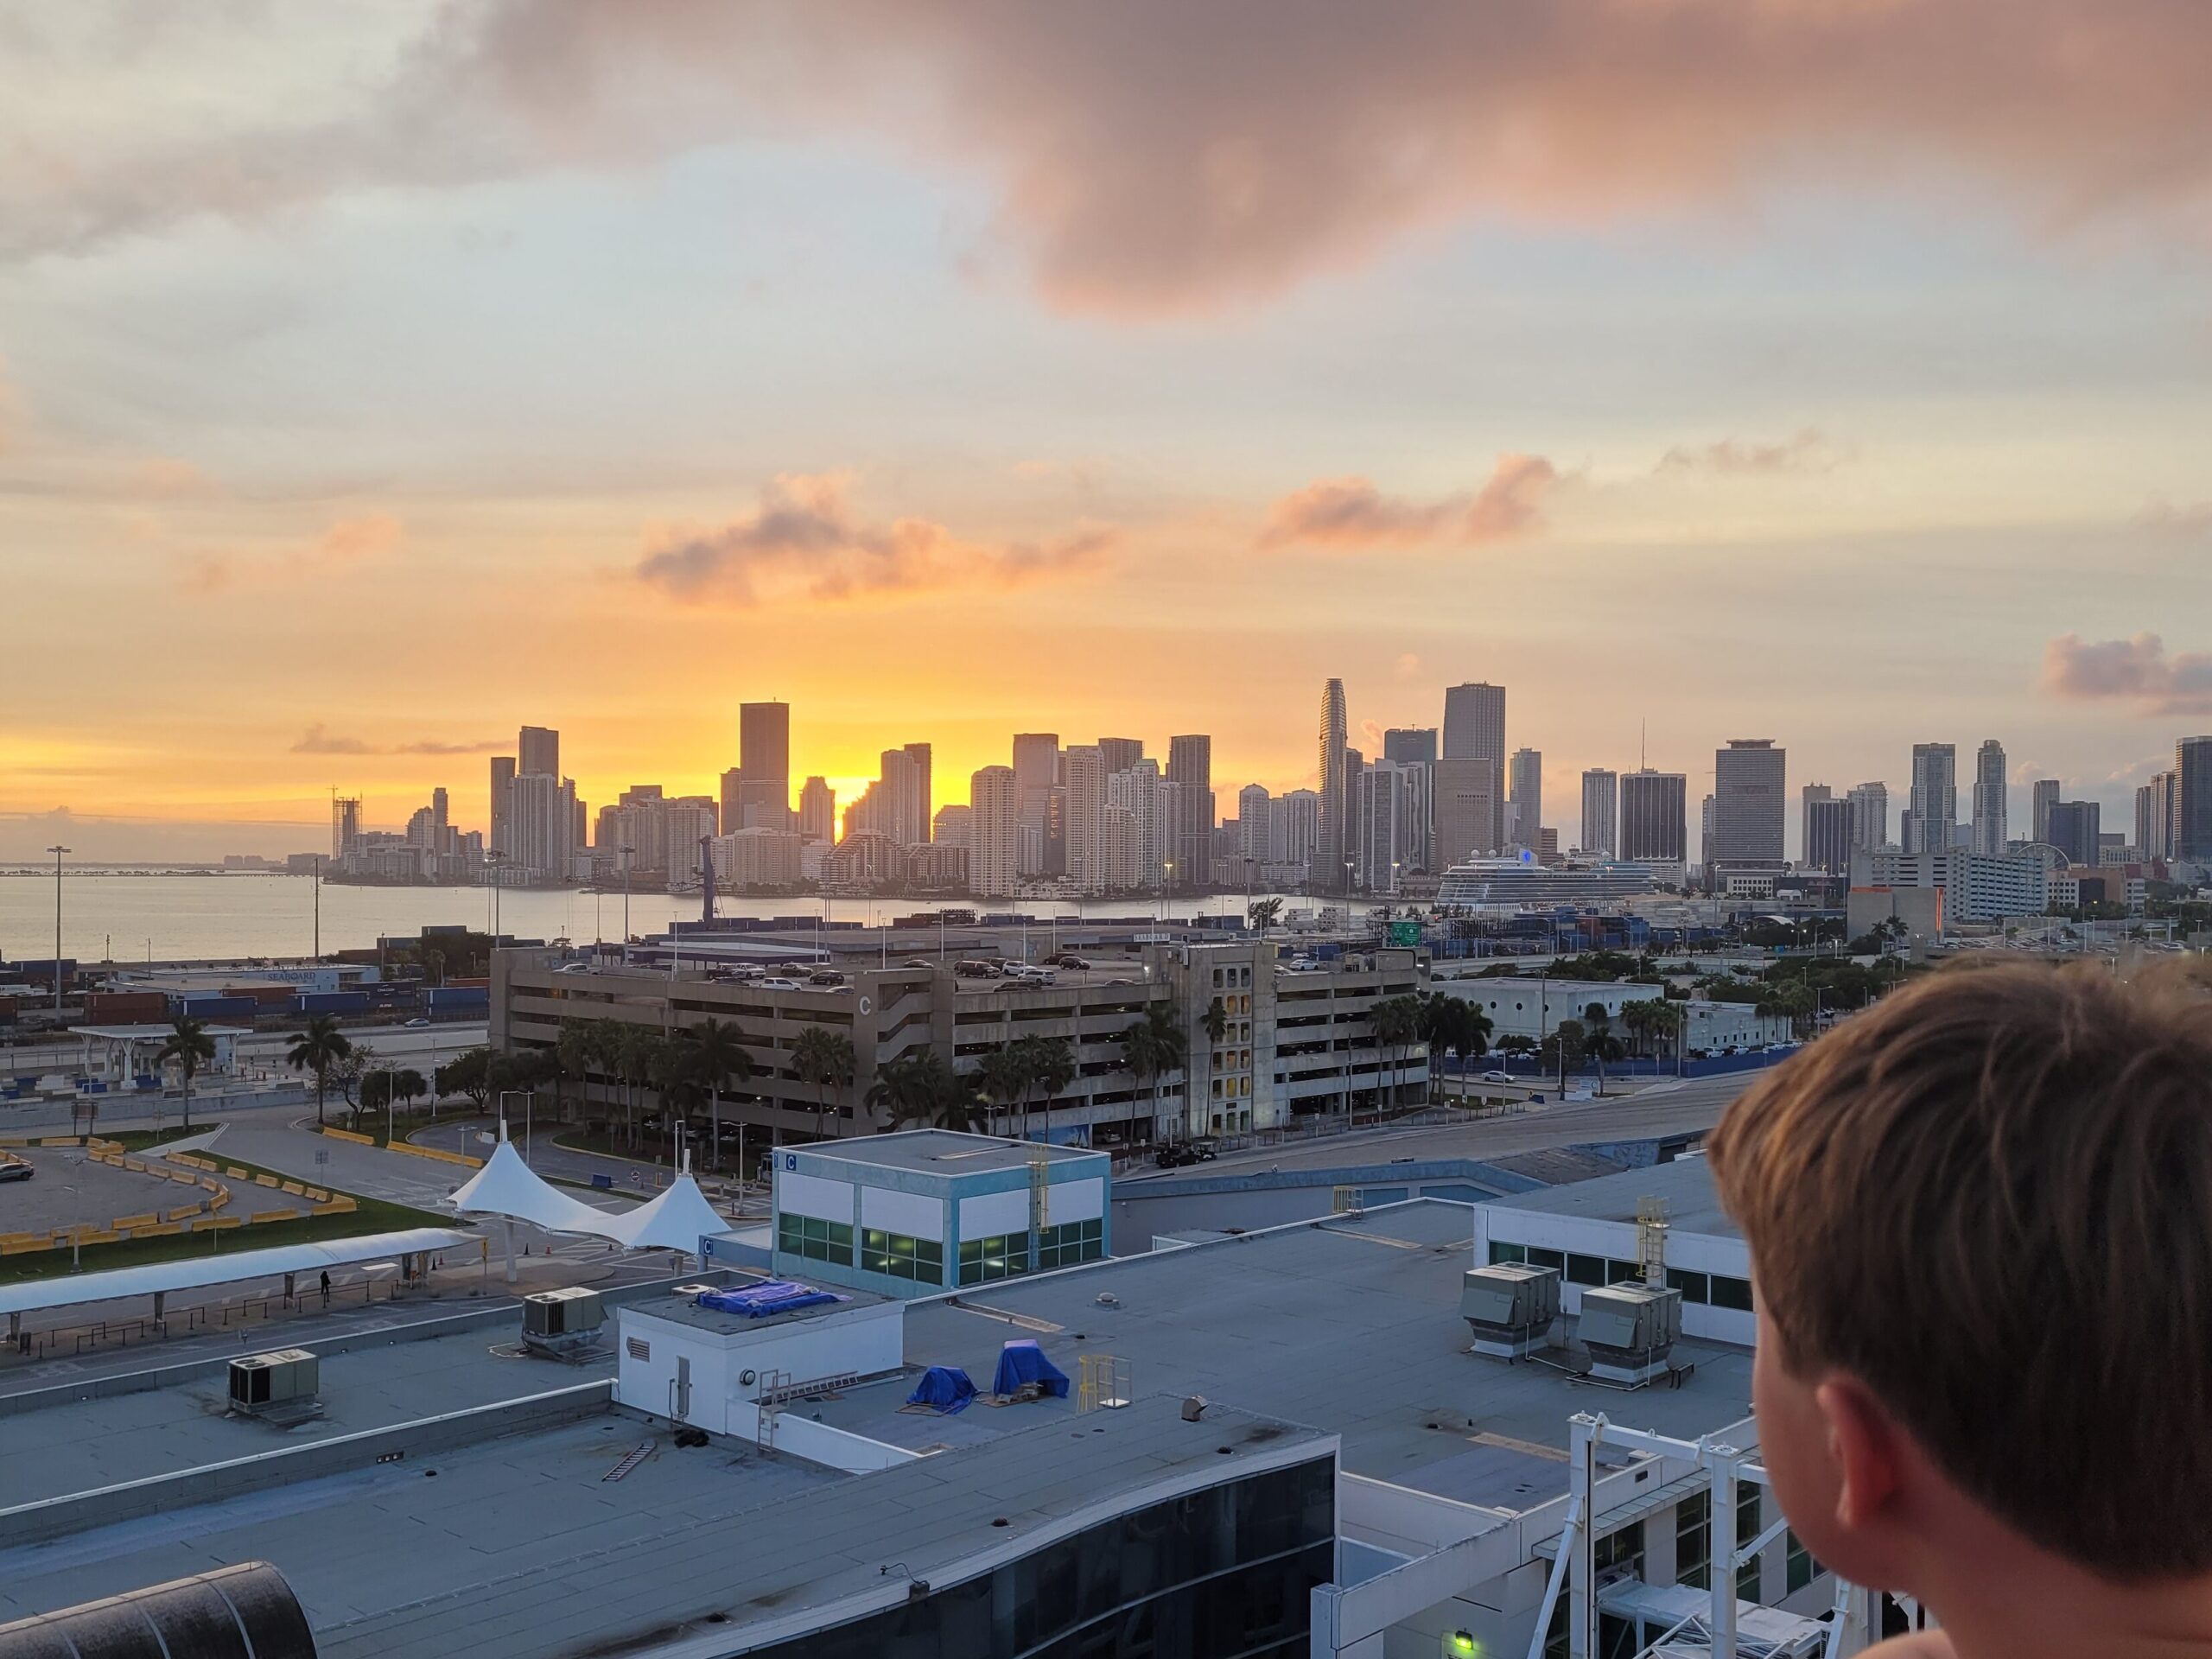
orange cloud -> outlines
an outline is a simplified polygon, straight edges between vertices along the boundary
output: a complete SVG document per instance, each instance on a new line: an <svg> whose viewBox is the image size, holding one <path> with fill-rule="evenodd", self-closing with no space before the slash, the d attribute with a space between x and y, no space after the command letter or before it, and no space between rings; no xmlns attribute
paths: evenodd
<svg viewBox="0 0 2212 1659"><path fill-rule="evenodd" d="M2145 631L2129 639L2088 642L2070 632L2049 641L2043 670L2044 688L2058 696L2078 700L2134 700L2150 715L2212 714L2212 654L2192 652L2168 655L2159 635Z"/></svg>
<svg viewBox="0 0 2212 1659"><path fill-rule="evenodd" d="M382 514L335 522L309 546L270 556L224 553L193 555L187 563L182 582L188 592L205 595L238 585L273 583L323 579L397 547L404 540L404 528L397 519Z"/></svg>
<svg viewBox="0 0 2212 1659"><path fill-rule="evenodd" d="M639 579L678 600L748 607L775 597L837 601L868 594L977 586L1011 587L1096 569L1118 541L1116 531L1097 527L1044 543L964 543L941 524L912 518L876 526L860 520L847 500L845 475L785 475L764 490L757 511L712 530L679 531L660 538L635 567Z"/></svg>
<svg viewBox="0 0 2212 1659"><path fill-rule="evenodd" d="M1387 498L1365 477L1351 477L1319 481L1281 499L1274 505L1256 543L1266 550L1294 544L1346 548L1414 545L1442 538L1469 544L1497 542L1529 533L1540 526L1541 500L1560 477L1554 465L1544 457L1510 453L1498 456L1491 479L1478 490L1423 503Z"/></svg>

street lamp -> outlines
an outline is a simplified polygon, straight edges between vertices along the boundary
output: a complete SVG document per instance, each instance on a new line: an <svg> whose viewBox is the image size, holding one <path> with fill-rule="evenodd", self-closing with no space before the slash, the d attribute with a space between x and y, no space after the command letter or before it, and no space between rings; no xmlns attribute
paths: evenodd
<svg viewBox="0 0 2212 1659"><path fill-rule="evenodd" d="M523 1160L527 1166L530 1163L530 1148L531 1111L534 1097L533 1092L530 1090L501 1090L499 1094L499 1118L503 1123L506 1121L505 1100L519 1093L525 1100L525 1130L522 1152Z"/></svg>
<svg viewBox="0 0 2212 1659"><path fill-rule="evenodd" d="M313 906L313 945L315 961L320 963L320 892L322 878L323 858L320 854L314 856Z"/></svg>
<svg viewBox="0 0 2212 1659"><path fill-rule="evenodd" d="M496 950L500 935L500 865L505 861L507 855L497 849L486 849L484 856L493 890L493 921L490 949Z"/></svg>
<svg viewBox="0 0 2212 1659"><path fill-rule="evenodd" d="M628 963L631 937L630 896L631 859L635 849L624 844L617 849L621 865L623 879L623 946L622 959L625 965Z"/></svg>
<svg viewBox="0 0 2212 1659"><path fill-rule="evenodd" d="M59 1018L63 1004L62 953L63 855L73 850L56 843L46 849L55 855L55 939L53 967L55 1014Z"/></svg>

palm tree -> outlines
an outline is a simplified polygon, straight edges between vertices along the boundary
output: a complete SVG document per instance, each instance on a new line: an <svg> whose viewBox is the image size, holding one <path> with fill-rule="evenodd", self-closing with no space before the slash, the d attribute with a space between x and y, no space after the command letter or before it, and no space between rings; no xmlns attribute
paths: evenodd
<svg viewBox="0 0 2212 1659"><path fill-rule="evenodd" d="M316 1084L319 1127L324 1123L324 1105L330 1076L338 1065L353 1052L353 1045L340 1028L334 1016L318 1015L309 1017L303 1030L291 1034L291 1046L285 1056L288 1065L296 1071L314 1071Z"/></svg>
<svg viewBox="0 0 2212 1659"><path fill-rule="evenodd" d="M1471 1001L1438 991L1416 999L1421 1009L1421 1036L1433 1053L1450 1052L1464 1063L1487 1052L1492 1026L1488 1015Z"/></svg>
<svg viewBox="0 0 2212 1659"><path fill-rule="evenodd" d="M719 1168L719 1096L723 1084L733 1079L741 1083L750 1078L754 1069L741 1029L733 1023L709 1018L696 1026L684 1027L681 1034L690 1044L694 1063L709 1093L710 1166ZM741 1177L744 1172L741 1119L739 1162Z"/></svg>
<svg viewBox="0 0 2212 1659"><path fill-rule="evenodd" d="M597 1038L591 1023L571 1020L563 1022L553 1051L560 1064L562 1078L574 1077L583 1084L588 1103L590 1075L598 1055ZM556 1114L565 1120L565 1104L556 1084Z"/></svg>
<svg viewBox="0 0 2212 1659"><path fill-rule="evenodd" d="M690 1044L669 1038L653 1039L649 1066L651 1082L661 1103L664 1137L671 1149L671 1163L681 1162L677 1149L689 1139L690 1113L706 1094L706 1084L697 1065L696 1051Z"/></svg>
<svg viewBox="0 0 2212 1659"><path fill-rule="evenodd" d="M180 1017L173 1021L172 1032L155 1057L156 1066L174 1059L178 1065L183 1089L183 1128L189 1132L194 1080L201 1064L212 1064L216 1055L215 1045L206 1031L204 1022L189 1017Z"/></svg>
<svg viewBox="0 0 2212 1659"><path fill-rule="evenodd" d="M1377 1046L1390 1052L1392 1062L1389 1088L1389 1109L1395 1111L1405 1050L1421 1037L1422 1009L1417 996L1400 995L1380 1000L1369 1010L1368 1021Z"/></svg>
<svg viewBox="0 0 2212 1659"><path fill-rule="evenodd" d="M883 1064L868 1094L868 1105L883 1109L893 1125L913 1123L963 1132L973 1130L980 1109L971 1077L957 1072L935 1050L925 1050Z"/></svg>
<svg viewBox="0 0 2212 1659"><path fill-rule="evenodd" d="M1130 1024L1119 1039L1123 1067L1150 1090L1153 1122L1156 1124L1160 1081L1165 1073L1182 1070L1187 1062L1188 1043L1186 1032L1165 1002L1148 1003L1142 1017Z"/></svg>
<svg viewBox="0 0 2212 1659"><path fill-rule="evenodd" d="M1022 1108L1022 1134L1027 1139L1028 1090L1033 1087L1043 1090L1046 1138L1049 1140L1051 1102L1072 1084L1078 1071L1071 1040L1063 1037L1028 1036L1017 1039L1014 1046L1024 1057L1025 1079Z"/></svg>
<svg viewBox="0 0 2212 1659"><path fill-rule="evenodd" d="M977 1091L988 1106L1007 1109L1026 1096L1029 1083L1025 1057L1015 1044L1008 1043L983 1056L973 1077ZM989 1121L995 1133L995 1117Z"/></svg>
<svg viewBox="0 0 2212 1659"><path fill-rule="evenodd" d="M1217 995L1211 1001L1200 1022L1210 1041L1217 1045L1222 1041L1228 1026L1227 1014L1223 999Z"/></svg>
<svg viewBox="0 0 2212 1659"><path fill-rule="evenodd" d="M817 1137L821 1135L823 1122L831 1110L830 1091L841 1094L854 1083L857 1070L856 1054L849 1035L812 1024L801 1030L792 1045L793 1074L817 1089Z"/></svg>
<svg viewBox="0 0 2212 1659"><path fill-rule="evenodd" d="M638 1112L639 1096L644 1086L651 1081L661 1038L643 1026L621 1026L615 1058L625 1088L626 1122L626 1137L633 1149L639 1143Z"/></svg>

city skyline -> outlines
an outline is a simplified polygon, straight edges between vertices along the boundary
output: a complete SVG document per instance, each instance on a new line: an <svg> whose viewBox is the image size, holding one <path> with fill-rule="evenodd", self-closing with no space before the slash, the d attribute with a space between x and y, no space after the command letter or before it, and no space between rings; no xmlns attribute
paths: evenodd
<svg viewBox="0 0 2212 1659"><path fill-rule="evenodd" d="M1515 688L1516 734L1560 778L1629 766L1639 716L1703 797L1702 754L1753 725L1833 779L1882 779L1903 799L1900 741L2002 740L2014 780L2057 776L2115 823L2212 704L2202 245L2186 212L2207 181L2171 144L2196 118L2201 20L2131 0L2097 11L1906 4L1700 18L1666 7L1623 21L1582 2L1541 34L1414 4L1385 27L1323 7L1281 16L1138 5L987 30L957 14L658 9L601 29L588 5L525 26L512 7L179 13L144 50L140 13L97 3L26 14L0 67L0 556L14 607L11 717L0 734L0 857L60 834L154 856L296 840L336 785L378 802L456 787L525 720L557 719L593 801L644 779L717 795L731 709L766 695L805 711L791 765L855 792L885 743L926 733L944 778L1001 760L1007 730L1209 732L1216 779L1307 782L1313 740L1282 715L1332 675L1353 690L1352 744L1438 720L1431 688L1483 678Z"/></svg>

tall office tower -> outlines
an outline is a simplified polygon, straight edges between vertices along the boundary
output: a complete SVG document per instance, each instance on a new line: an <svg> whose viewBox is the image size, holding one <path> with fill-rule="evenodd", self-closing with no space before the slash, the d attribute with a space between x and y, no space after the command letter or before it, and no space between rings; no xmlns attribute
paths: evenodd
<svg viewBox="0 0 2212 1659"><path fill-rule="evenodd" d="M506 860L509 866L537 879L565 877L573 848L574 785L544 772L518 772L512 786L512 804L511 823L513 843Z"/></svg>
<svg viewBox="0 0 2212 1659"><path fill-rule="evenodd" d="M1615 856L1618 844L1617 826L1618 779L1614 770L1591 767L1583 772L1580 847L1585 853L1609 858Z"/></svg>
<svg viewBox="0 0 2212 1659"><path fill-rule="evenodd" d="M1168 822L1168 803L1173 792L1165 787L1157 761L1144 758L1124 770L1110 774L1107 780L1107 807L1124 809L1130 812L1136 831L1135 858L1138 878L1133 885L1147 891L1162 890L1170 878L1169 864L1173 861Z"/></svg>
<svg viewBox="0 0 2212 1659"><path fill-rule="evenodd" d="M1058 741L1057 734L1048 733L1015 734L1012 740L1012 766L1018 790L1026 798L1031 791L1049 789L1058 782Z"/></svg>
<svg viewBox="0 0 2212 1659"><path fill-rule="evenodd" d="M1617 856L1625 861L1679 865L1687 862L1687 775L1643 769L1622 774L1619 779L1619 843Z"/></svg>
<svg viewBox="0 0 2212 1659"><path fill-rule="evenodd" d="M1433 765L1439 757L1439 730L1435 728L1386 729L1383 735L1383 759L1403 765Z"/></svg>
<svg viewBox="0 0 2212 1659"><path fill-rule="evenodd" d="M1505 688L1486 683L1469 683L1446 689L1440 760L1478 760L1490 761L1497 774L1492 785L1493 816L1484 839L1486 849L1493 849L1503 844L1505 798Z"/></svg>
<svg viewBox="0 0 2212 1659"><path fill-rule="evenodd" d="M1824 784L1808 783L1801 791L1802 813L1801 840L1801 857L1807 868L1814 868L1811 851L1813 836L1813 808L1816 803L1825 802L1833 798L1831 789Z"/></svg>
<svg viewBox="0 0 2212 1659"><path fill-rule="evenodd" d="M1052 793L1058 786L1060 754L1057 733L1014 734L1012 741L1012 766L1015 774L1020 819L1017 837L1017 862L1021 875L1065 874L1065 844L1055 847L1056 810Z"/></svg>
<svg viewBox="0 0 2212 1659"><path fill-rule="evenodd" d="M1971 851L1994 858L2005 855L2008 842L2007 804L2008 779L2006 754L2001 744L1993 739L1984 741L1977 752L1975 778L1972 793L1973 815Z"/></svg>
<svg viewBox="0 0 2212 1659"><path fill-rule="evenodd" d="M332 805L332 859L340 860L356 851L361 838L361 798L340 797L334 793Z"/></svg>
<svg viewBox="0 0 2212 1659"><path fill-rule="evenodd" d="M814 775L806 779L799 796L799 833L804 840L827 842L834 841L836 810L836 794L822 775Z"/></svg>
<svg viewBox="0 0 2212 1659"><path fill-rule="evenodd" d="M1717 797L1711 792L1703 798L1701 804L1700 863L1707 873L1708 882L1716 866L1715 848L1717 812Z"/></svg>
<svg viewBox="0 0 2212 1659"><path fill-rule="evenodd" d="M742 702L740 707L739 820L731 823L725 808L725 824L727 829L755 828L788 830L791 808L789 705L781 702Z"/></svg>
<svg viewBox="0 0 2212 1659"><path fill-rule="evenodd" d="M1916 744L1913 748L1909 816L1904 822L1904 850L1909 854L1948 852L1957 817L1955 746L1948 743L1931 742Z"/></svg>
<svg viewBox="0 0 2212 1659"><path fill-rule="evenodd" d="M1786 751L1770 740L1736 740L1716 752L1713 837L1708 864L1777 868L1783 862L1785 811Z"/></svg>
<svg viewBox="0 0 2212 1659"><path fill-rule="evenodd" d="M2174 830L2176 804L2177 774L2171 770L2157 773L2145 788L2149 791L2148 802L2139 804L2139 846L2145 858L2169 859L2174 856Z"/></svg>
<svg viewBox="0 0 2212 1659"><path fill-rule="evenodd" d="M2139 857L2148 859L2164 856L2163 852L2157 850L2158 830L2155 803L2158 791L2154 783L2139 786L2134 794L2134 839L2133 844ZM2163 778L2169 774L2161 773L2157 776Z"/></svg>
<svg viewBox="0 0 2212 1659"><path fill-rule="evenodd" d="M434 852L442 855L451 852L452 830L450 822L448 792L443 786L433 789L430 804L430 847Z"/></svg>
<svg viewBox="0 0 2212 1659"><path fill-rule="evenodd" d="M926 843L929 838L931 818L932 787L932 747L929 742L909 742L902 747L912 771L912 785L917 792L911 808L913 832L917 843Z"/></svg>
<svg viewBox="0 0 2212 1659"><path fill-rule="evenodd" d="M1241 867L1225 879L1247 884L1257 872L1252 868L1272 861L1273 799L1265 786L1255 784L1244 786L1238 792L1237 855Z"/></svg>
<svg viewBox="0 0 2212 1659"><path fill-rule="evenodd" d="M1302 868L1311 868L1319 844L1319 798L1317 791L1301 789L1287 791L1269 804L1269 855L1272 861Z"/></svg>
<svg viewBox="0 0 2212 1659"><path fill-rule="evenodd" d="M1542 823L1541 753L1532 748L1523 747L1512 753L1510 767L1510 801L1516 810L1516 842L1532 848L1536 845Z"/></svg>
<svg viewBox="0 0 2212 1659"><path fill-rule="evenodd" d="M505 855L512 850L512 784L518 772L515 756L494 756L489 763L490 785L488 850Z"/></svg>
<svg viewBox="0 0 2212 1659"><path fill-rule="evenodd" d="M1174 801L1174 823L1171 827L1175 887L1183 892L1198 889L1211 884L1211 844L1216 804L1211 778L1211 735L1194 734L1171 737L1166 779L1180 786Z"/></svg>
<svg viewBox="0 0 2212 1659"><path fill-rule="evenodd" d="M720 773L718 796L721 821L729 833L746 827L742 769L733 766Z"/></svg>
<svg viewBox="0 0 2212 1659"><path fill-rule="evenodd" d="M1804 864L1808 868L1833 874L1848 874L1851 861L1853 810L1848 798L1822 798L1806 802Z"/></svg>
<svg viewBox="0 0 2212 1659"><path fill-rule="evenodd" d="M2212 736L2199 735L2177 741L2171 822L2171 858L2191 862L2212 862Z"/></svg>
<svg viewBox="0 0 2212 1659"><path fill-rule="evenodd" d="M1144 759L1143 744L1141 739L1121 737L1100 737L1097 745L1109 776L1116 772L1128 770Z"/></svg>
<svg viewBox="0 0 2212 1659"><path fill-rule="evenodd" d="M1402 875L1411 868L1413 803L1410 779L1427 768L1380 760L1363 766L1354 790L1357 854L1354 884L1370 893L1393 894L1398 891Z"/></svg>
<svg viewBox="0 0 2212 1659"><path fill-rule="evenodd" d="M2056 802L2050 808L2048 827L2050 843L2065 853L2072 865L2094 867L2100 864L2101 804L2088 801Z"/></svg>
<svg viewBox="0 0 2212 1659"><path fill-rule="evenodd" d="M557 777L560 772L558 730L526 726L520 728L517 770L518 773L537 773Z"/></svg>
<svg viewBox="0 0 2212 1659"><path fill-rule="evenodd" d="M971 774L968 844L970 885L976 895L1005 898L1014 894L1018 883L1017 851L1020 794L1017 773L1011 766L987 766Z"/></svg>
<svg viewBox="0 0 2212 1659"><path fill-rule="evenodd" d="M1349 839L1346 810L1348 801L1345 767L1348 728L1345 694L1341 678L1325 680L1319 721L1319 818L1309 871L1309 884L1327 893L1339 890L1345 877L1342 861Z"/></svg>
<svg viewBox="0 0 2212 1659"><path fill-rule="evenodd" d="M1498 772L1494 762L1484 757L1441 758L1433 768L1433 864L1439 874L1475 857L1487 855L1497 850L1497 827L1502 814L1497 795Z"/></svg>
<svg viewBox="0 0 2212 1659"><path fill-rule="evenodd" d="M1106 804L1107 774L1100 748L1094 745L1069 747L1060 756L1065 772L1067 807L1065 827L1067 874L1081 892L1094 893L1104 890L1106 872L1103 841L1103 815Z"/></svg>
<svg viewBox="0 0 2212 1659"><path fill-rule="evenodd" d="M1878 849L1888 842L1889 836L1888 796L1885 784L1868 781L1851 788L1847 798L1852 809L1851 848L1853 851Z"/></svg>
<svg viewBox="0 0 2212 1659"><path fill-rule="evenodd" d="M2060 780L2054 779L2036 779L2031 785L2031 841L2046 843L2050 841L2049 816L2050 810L2061 799L2062 787Z"/></svg>

